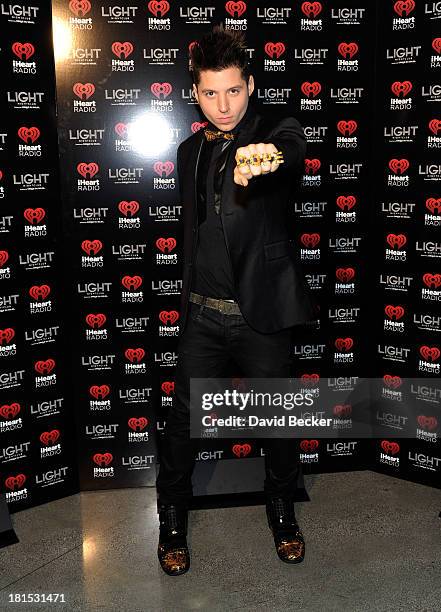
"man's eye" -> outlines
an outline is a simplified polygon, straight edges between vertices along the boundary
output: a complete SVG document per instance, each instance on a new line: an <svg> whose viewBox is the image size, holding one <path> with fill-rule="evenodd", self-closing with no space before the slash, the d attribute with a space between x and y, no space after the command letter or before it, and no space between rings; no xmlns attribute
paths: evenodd
<svg viewBox="0 0 441 612"><path fill-rule="evenodd" d="M206 95L210 97L212 97L209 95L215 92L209 91L211 92L206 92Z"/></svg>
<svg viewBox="0 0 441 612"><path fill-rule="evenodd" d="M239 90L235 88L230 90L232 93L237 93Z"/></svg>

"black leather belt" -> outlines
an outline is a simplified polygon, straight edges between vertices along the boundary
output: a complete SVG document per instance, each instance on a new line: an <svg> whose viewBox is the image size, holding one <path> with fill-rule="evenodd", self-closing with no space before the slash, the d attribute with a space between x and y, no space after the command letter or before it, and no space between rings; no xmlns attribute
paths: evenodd
<svg viewBox="0 0 441 612"><path fill-rule="evenodd" d="M189 301L199 304L203 304L208 307L217 310L223 314L232 315L240 315L241 313L239 306L234 300L215 299L192 292L190 293Z"/></svg>

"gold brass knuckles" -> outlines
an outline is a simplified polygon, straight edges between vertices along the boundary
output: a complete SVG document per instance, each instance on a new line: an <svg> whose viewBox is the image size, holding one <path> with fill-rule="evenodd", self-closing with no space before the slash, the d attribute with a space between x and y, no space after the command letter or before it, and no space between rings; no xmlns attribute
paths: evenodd
<svg viewBox="0 0 441 612"><path fill-rule="evenodd" d="M248 157L243 156L239 157L237 163L237 167L243 167L247 165L251 165L256 166L266 162L276 162L279 164L284 163L283 154L282 150L275 153L253 154Z"/></svg>

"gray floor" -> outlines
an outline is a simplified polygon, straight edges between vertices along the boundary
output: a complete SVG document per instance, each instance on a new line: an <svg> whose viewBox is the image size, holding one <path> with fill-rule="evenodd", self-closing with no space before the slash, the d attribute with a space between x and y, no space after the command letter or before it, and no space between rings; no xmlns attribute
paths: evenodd
<svg viewBox="0 0 441 612"><path fill-rule="evenodd" d="M307 555L303 564L291 566L278 561L262 506L195 511L190 514L190 545L192 549L192 567L188 575L172 578L162 573L156 558L157 524L154 490L147 488L83 493L15 514L13 520L20 543L0 550L1 568L0 610L30 611L41 610L91 611L208 610L270 610L410 612L441 612L441 519L437 517L441 509L441 496L438 490L366 471L306 476L305 481L312 501L296 505L296 513L307 542ZM8 603L10 593L64 593L66 604Z"/></svg>

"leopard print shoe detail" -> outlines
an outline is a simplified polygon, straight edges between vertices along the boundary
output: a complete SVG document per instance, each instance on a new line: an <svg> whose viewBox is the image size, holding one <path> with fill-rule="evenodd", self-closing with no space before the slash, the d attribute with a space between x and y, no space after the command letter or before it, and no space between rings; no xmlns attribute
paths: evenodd
<svg viewBox="0 0 441 612"><path fill-rule="evenodd" d="M292 534L286 534L282 537L277 534L274 534L274 538L277 554L281 560L287 563L299 563L304 560L305 552L305 543L302 535L300 531L297 531L291 535Z"/></svg>
<svg viewBox="0 0 441 612"><path fill-rule="evenodd" d="M158 548L158 557L163 571L169 575L176 576L187 572L190 566L190 557L188 548L185 546L176 547L159 543Z"/></svg>

